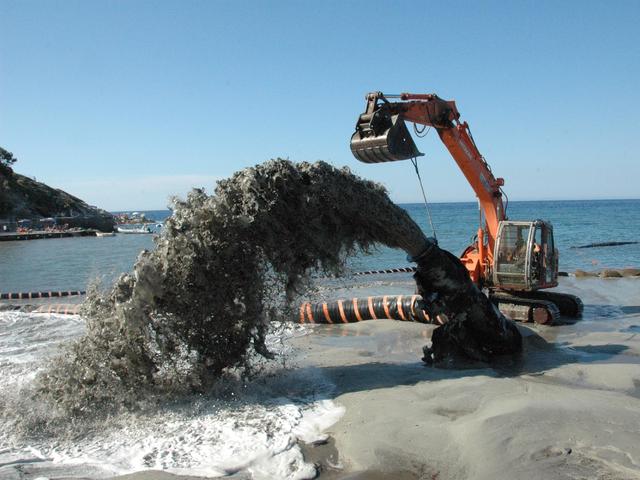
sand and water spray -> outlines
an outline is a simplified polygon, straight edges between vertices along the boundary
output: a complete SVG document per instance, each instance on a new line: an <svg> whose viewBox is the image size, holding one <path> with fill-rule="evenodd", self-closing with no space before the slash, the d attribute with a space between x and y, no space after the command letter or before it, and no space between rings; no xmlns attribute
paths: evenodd
<svg viewBox="0 0 640 480"><path fill-rule="evenodd" d="M270 356L264 340L271 323L291 315L288 309L311 271L340 274L347 256L383 244L415 255L424 248L426 238L407 212L390 201L382 185L356 177L347 168L339 169L323 162L297 164L280 158L243 170L218 183L213 196L194 189L184 201L177 201L154 250L140 254L132 273L122 275L109 292L92 291L84 305L83 316L86 320L86 334L66 347L35 380L32 395L64 417L140 408L148 398L160 398L205 391L229 368L245 366L252 355Z"/></svg>

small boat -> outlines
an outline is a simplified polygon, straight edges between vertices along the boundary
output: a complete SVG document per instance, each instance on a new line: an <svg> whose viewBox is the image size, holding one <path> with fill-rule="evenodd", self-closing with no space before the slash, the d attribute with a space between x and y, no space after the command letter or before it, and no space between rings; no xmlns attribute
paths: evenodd
<svg viewBox="0 0 640 480"><path fill-rule="evenodd" d="M142 226L144 227L136 228L126 228L118 227L117 229L118 233L129 234L151 234L156 233L149 227Z"/></svg>
<svg viewBox="0 0 640 480"><path fill-rule="evenodd" d="M116 235L115 232L101 232L99 231L95 233L96 237L112 237Z"/></svg>

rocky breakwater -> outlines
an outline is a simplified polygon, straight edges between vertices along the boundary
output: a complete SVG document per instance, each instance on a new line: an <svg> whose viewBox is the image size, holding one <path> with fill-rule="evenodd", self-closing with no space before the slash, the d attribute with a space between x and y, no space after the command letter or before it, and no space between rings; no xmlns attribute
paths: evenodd
<svg viewBox="0 0 640 480"><path fill-rule="evenodd" d="M636 277L640 277L640 268L632 268L628 267L630 268L614 269L609 268L598 271L587 271L579 269L574 272L575 277L580 278L592 277L611 278Z"/></svg>

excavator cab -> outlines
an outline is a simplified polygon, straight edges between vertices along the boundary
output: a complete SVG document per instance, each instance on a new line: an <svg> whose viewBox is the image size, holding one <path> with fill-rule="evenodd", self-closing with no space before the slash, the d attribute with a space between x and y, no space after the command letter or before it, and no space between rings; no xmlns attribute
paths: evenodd
<svg viewBox="0 0 640 480"><path fill-rule="evenodd" d="M551 223L540 220L533 221L500 221L496 240L492 279L494 287L512 290L529 291L557 286L558 264L558 254L554 244L553 229Z"/></svg>
<svg viewBox="0 0 640 480"><path fill-rule="evenodd" d="M368 99L366 111L359 116L354 133L351 138L350 147L353 154L360 161L366 163L378 163L411 159L423 155L417 148L406 126L405 122L399 114L393 114L385 104L378 104L379 97L371 94Z"/></svg>

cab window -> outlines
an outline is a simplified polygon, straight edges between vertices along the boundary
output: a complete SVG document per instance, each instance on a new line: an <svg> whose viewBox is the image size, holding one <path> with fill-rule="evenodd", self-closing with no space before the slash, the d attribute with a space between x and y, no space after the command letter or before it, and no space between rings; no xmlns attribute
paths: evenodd
<svg viewBox="0 0 640 480"><path fill-rule="evenodd" d="M497 272L501 282L523 284L525 283L525 270L527 250L527 242L530 230L530 225L511 225L507 224L502 227L498 255Z"/></svg>

